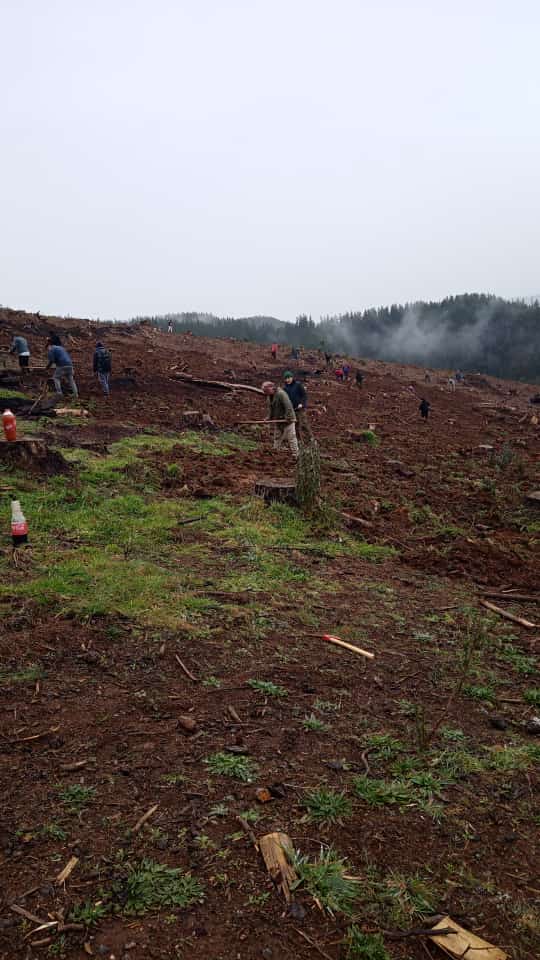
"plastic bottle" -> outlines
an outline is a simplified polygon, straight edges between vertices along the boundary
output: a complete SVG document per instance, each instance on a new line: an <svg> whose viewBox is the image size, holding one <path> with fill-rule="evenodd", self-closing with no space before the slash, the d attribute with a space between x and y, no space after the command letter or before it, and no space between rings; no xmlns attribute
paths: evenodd
<svg viewBox="0 0 540 960"><path fill-rule="evenodd" d="M13 500L11 504L11 530L13 546L18 547L28 542L28 525L21 508L19 500Z"/></svg>
<svg viewBox="0 0 540 960"><path fill-rule="evenodd" d="M15 441L17 432L15 415L8 409L5 409L2 415L2 421L5 437L7 441Z"/></svg>

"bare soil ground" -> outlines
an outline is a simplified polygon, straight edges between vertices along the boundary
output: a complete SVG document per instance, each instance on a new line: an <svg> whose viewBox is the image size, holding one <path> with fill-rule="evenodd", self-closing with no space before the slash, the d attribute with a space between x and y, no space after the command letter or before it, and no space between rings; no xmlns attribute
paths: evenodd
<svg viewBox="0 0 540 960"><path fill-rule="evenodd" d="M539 742L530 723L540 712L536 657L540 626L524 627L480 606L483 593L507 593L492 602L538 625L540 517L524 496L539 485L539 431L529 399L535 387L485 378L449 391L446 372L433 371L430 384L418 368L366 361L364 387L337 383L305 352L298 366L308 373L309 417L321 449L324 511L310 521L291 508L266 507L252 497L256 479L291 477L288 455L273 453L267 428L239 425L266 416L262 396L197 388L172 379L176 371L252 384L280 376L289 359L272 362L268 348L253 344L164 335L143 324L129 329L31 315L0 310L0 347L19 331L30 339L33 367L45 364L45 332L60 331L73 357L82 403L91 416L19 421L20 429L44 438L69 461L68 473L22 475L0 460L0 486L7 533L10 497L18 494L28 515L33 550L30 562L14 568L6 535L0 596L0 957L239 958L383 958L346 946L349 927L382 939L389 958L443 957L427 937L392 937L444 913L520 960L536 958L540 934L540 883L538 850ZM282 829L310 863L329 848L347 861L347 874L358 878L352 911L329 910L323 894L313 896L305 879L288 910L237 817L244 816L256 836ZM130 909L128 879L144 860L179 868L200 882L204 898L183 909L164 903ZM112 397L106 401L90 371L94 340L104 339L113 352ZM221 776L211 764L215 754L247 758L253 767L250 781ZM320 789L346 799L334 822L320 819L309 797ZM217 433L185 431L184 411L200 409L215 420ZM324 642L328 632L374 652L373 662ZM64 885L54 879L73 855L79 861ZM433 404L427 424L417 412L421 395ZM36 397L42 378L33 372L23 390ZM268 804L256 800L259 787L272 788ZM132 827L153 806L158 807L135 834ZM189 733L179 719L187 715L197 723Z"/></svg>

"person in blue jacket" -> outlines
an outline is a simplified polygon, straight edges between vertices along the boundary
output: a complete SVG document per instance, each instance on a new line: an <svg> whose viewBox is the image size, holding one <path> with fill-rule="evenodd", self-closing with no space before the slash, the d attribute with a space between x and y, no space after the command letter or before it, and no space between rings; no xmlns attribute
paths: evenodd
<svg viewBox="0 0 540 960"><path fill-rule="evenodd" d="M78 398L78 389L73 374L73 365L71 357L67 350L63 347L59 336L55 334L51 334L47 340L48 348L48 358L47 369L54 368L53 377L54 384L57 395L62 396L62 380L66 381L71 391L74 398Z"/></svg>

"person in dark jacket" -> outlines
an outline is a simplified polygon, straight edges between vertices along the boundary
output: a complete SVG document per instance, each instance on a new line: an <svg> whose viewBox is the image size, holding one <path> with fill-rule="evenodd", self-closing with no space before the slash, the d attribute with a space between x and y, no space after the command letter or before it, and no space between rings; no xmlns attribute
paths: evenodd
<svg viewBox="0 0 540 960"><path fill-rule="evenodd" d="M357 387L362 388L363 384L364 376L362 372L363 371L357 370L355 376L355 380Z"/></svg>
<svg viewBox="0 0 540 960"><path fill-rule="evenodd" d="M427 421L429 414L430 404L425 398L420 401L419 410L424 421Z"/></svg>
<svg viewBox="0 0 540 960"><path fill-rule="evenodd" d="M292 372L288 370L284 372L284 389L291 401L296 417L296 434L299 442L312 439L312 435L307 416L307 392L305 386L299 381L295 379Z"/></svg>
<svg viewBox="0 0 540 960"><path fill-rule="evenodd" d="M56 392L58 396L62 396L62 380L66 380L74 398L78 398L78 389L73 374L73 365L71 357L67 350L63 347L59 336L55 334L51 334L48 338L47 342L48 348L48 356L47 369L54 367L53 379Z"/></svg>
<svg viewBox="0 0 540 960"><path fill-rule="evenodd" d="M93 359L93 371L96 373L104 393L108 398L110 391L109 382L110 374L112 369L111 354L101 341L97 341Z"/></svg>

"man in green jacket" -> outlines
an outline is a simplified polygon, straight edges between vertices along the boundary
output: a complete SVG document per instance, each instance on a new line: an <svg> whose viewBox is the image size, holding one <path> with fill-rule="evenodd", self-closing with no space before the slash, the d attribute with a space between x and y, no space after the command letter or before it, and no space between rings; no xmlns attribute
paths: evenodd
<svg viewBox="0 0 540 960"><path fill-rule="evenodd" d="M268 397L269 405L268 420L276 421L274 429L274 450L281 450L285 441L294 459L298 459L299 451L295 428L296 416L290 399L285 391L272 382L268 381L262 384L263 393Z"/></svg>

